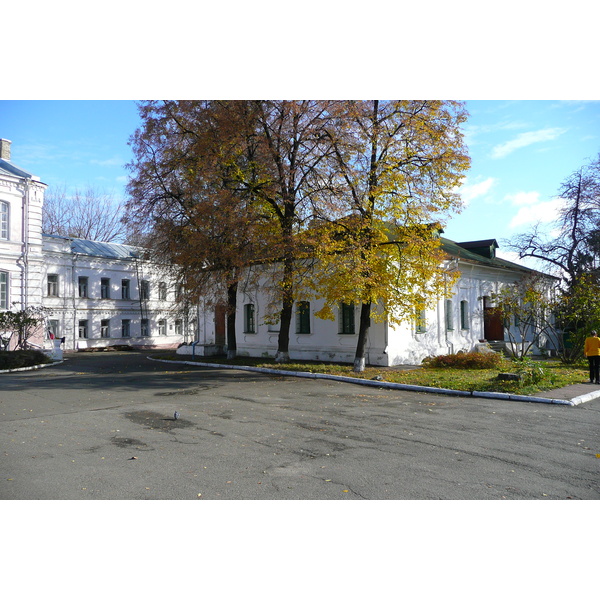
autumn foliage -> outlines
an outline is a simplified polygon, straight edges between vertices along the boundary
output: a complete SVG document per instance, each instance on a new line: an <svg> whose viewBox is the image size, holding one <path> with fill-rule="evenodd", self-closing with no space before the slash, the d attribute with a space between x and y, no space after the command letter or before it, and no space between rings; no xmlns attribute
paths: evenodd
<svg viewBox="0 0 600 600"><path fill-rule="evenodd" d="M191 298L212 298L215 304L227 296L227 313L235 315L236 287L268 266L272 280L270 301L280 325L278 359L287 360L293 304L301 296L322 298L326 305L318 316L331 317L335 305L344 302L362 306L357 348L358 367L364 367L364 346L371 316L399 322L413 314L416 307L429 306L452 285L454 276L445 271L437 233L447 217L461 208L457 191L469 162L460 127L467 117L462 103L439 101L169 101L141 103L142 126L131 139L134 155L127 220L137 229L145 231L154 255L176 265Z"/></svg>

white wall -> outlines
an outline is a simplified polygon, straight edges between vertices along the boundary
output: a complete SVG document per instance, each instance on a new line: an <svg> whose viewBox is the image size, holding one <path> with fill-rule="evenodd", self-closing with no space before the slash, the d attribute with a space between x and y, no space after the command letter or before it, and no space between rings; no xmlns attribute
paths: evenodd
<svg viewBox="0 0 600 600"><path fill-rule="evenodd" d="M386 322L380 324L372 318L367 343L367 364L389 366L405 364L420 364L425 357L471 350L484 338L483 298L499 291L502 286L518 280L523 275L508 270L461 262L457 265L462 275L447 297L451 300L452 328L448 330L446 318L446 298L440 298L434 308L426 311L427 331L417 334L415 322L408 322L393 327ZM313 314L324 305L321 300L312 300L310 306L311 313L310 334L296 334L295 313L290 330L290 358L353 363L357 344L360 307L355 307L355 334L340 334L338 317L333 321L319 319ZM275 357L278 344L278 326L269 325L264 321L270 306L263 279L258 286L249 286L238 294L238 309L236 317L236 329L238 354L257 357ZM256 333L244 333L244 305L250 303L255 304ZM461 327L460 302L467 301L468 313L468 328ZM200 320L210 324L214 322L214 315L208 311L200 315Z"/></svg>
<svg viewBox="0 0 600 600"><path fill-rule="evenodd" d="M148 263L142 263L140 277L148 281L150 285L150 297L143 305L145 309L142 313L135 261L124 259L110 259L70 253L70 243L68 239L48 238L45 244L43 275L43 304L49 311L48 320L59 321L58 337L65 337L65 350L73 350L120 345L172 348L194 337L192 318L196 315L182 314L175 305L175 284L170 278ZM47 277L53 274L59 275L59 297L48 296ZM88 298L79 298L79 277L88 277ZM101 278L110 278L110 298L101 298ZM122 299L121 288L123 278L130 281L130 299ZM162 280L167 284L167 300L158 300L158 285ZM87 338L79 337L79 321L88 321ZM109 337L101 337L101 320L109 320ZM123 319L130 320L130 336L122 336L122 323ZM141 324L143 318L148 318L150 335L142 336ZM165 321L165 333L159 332L159 321ZM176 333L176 321L181 321L182 334Z"/></svg>

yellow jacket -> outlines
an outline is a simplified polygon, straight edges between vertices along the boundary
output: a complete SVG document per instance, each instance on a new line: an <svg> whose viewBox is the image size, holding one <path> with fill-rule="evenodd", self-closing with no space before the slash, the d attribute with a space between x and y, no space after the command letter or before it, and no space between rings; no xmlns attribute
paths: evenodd
<svg viewBox="0 0 600 600"><path fill-rule="evenodd" d="M585 356L600 356L600 338L596 337L588 337L585 341L584 352Z"/></svg>

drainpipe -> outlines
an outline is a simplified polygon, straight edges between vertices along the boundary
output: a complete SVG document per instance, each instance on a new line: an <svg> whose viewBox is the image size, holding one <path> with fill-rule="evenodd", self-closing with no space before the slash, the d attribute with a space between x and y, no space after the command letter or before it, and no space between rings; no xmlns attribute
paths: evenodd
<svg viewBox="0 0 600 600"><path fill-rule="evenodd" d="M76 306L75 285L75 265L78 258L78 254L76 252L72 257L72 282L71 280L72 288L72 296L73 318L73 350L77 350L77 310Z"/></svg>
<svg viewBox="0 0 600 600"><path fill-rule="evenodd" d="M28 283L29 277L29 267L28 263L29 245L29 206L30 184L29 180L25 179L25 188L23 206L22 231L22 240L23 244L22 248L23 270L23 282L21 288L21 309L23 310L27 308L28 303L29 287Z"/></svg>

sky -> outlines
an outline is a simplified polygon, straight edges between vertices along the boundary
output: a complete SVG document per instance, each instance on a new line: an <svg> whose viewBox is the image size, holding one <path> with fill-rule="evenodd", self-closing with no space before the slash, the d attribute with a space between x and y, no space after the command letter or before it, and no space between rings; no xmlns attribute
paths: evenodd
<svg viewBox="0 0 600 600"><path fill-rule="evenodd" d="M494 238L500 245L500 255L510 259L516 258L506 252L506 242L539 221L549 224L555 217L561 204L558 194L561 181L600 153L600 101L506 100L467 100L468 119L463 129L472 164L460 191L464 205L462 212L451 217L443 235L457 242ZM125 166L133 157L127 141L140 124L136 102L128 100L0 100L0 137L11 140L11 162L38 176L52 188L82 189L92 187L117 199L126 199L125 187L129 173Z"/></svg>

